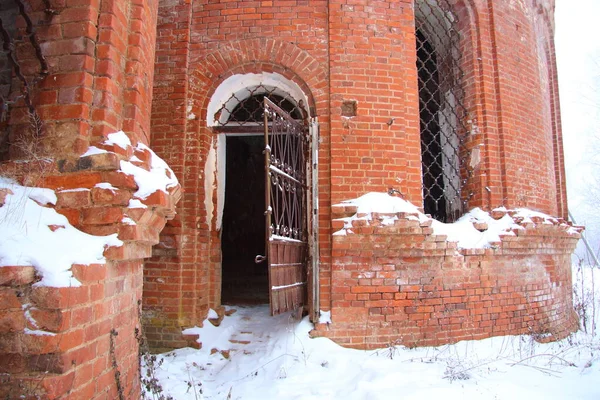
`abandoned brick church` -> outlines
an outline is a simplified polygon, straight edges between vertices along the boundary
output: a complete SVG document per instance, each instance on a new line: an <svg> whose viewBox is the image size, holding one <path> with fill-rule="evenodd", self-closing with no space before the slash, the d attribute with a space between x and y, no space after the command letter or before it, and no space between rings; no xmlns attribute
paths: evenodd
<svg viewBox="0 0 600 400"><path fill-rule="evenodd" d="M531 334L542 341L562 338L579 328L573 309L570 258L582 230L567 223L567 204L554 41L554 0L346 0L224 1L192 0L10 0L0 4L4 50L0 54L2 113L0 137L0 173L25 185L54 189L58 201L52 207L80 230L95 235L117 234L123 244L105 249L105 264L73 265L72 272L80 287L42 287L36 265L0 267L0 397L24 395L74 399L137 398L139 391L138 338L143 330L150 346L156 350L200 345L202 339L182 331L202 323L211 308L221 313L225 304L270 303L272 314L303 309L315 324L312 335L328 337L345 347L372 348L388 345L425 346L500 335ZM124 160L151 172L156 155L168 163L179 183L141 196L138 182L122 168ZM121 130L129 140L125 145L110 138ZM0 190L0 207L10 193Z"/></svg>

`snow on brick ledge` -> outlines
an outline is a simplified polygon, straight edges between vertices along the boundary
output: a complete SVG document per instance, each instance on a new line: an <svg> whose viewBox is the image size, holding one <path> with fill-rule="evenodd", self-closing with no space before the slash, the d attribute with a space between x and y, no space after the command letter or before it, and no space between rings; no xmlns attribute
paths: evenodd
<svg viewBox="0 0 600 400"><path fill-rule="evenodd" d="M24 187L9 179L0 177L0 192L4 198L0 206L0 272L5 273L4 267L33 266L41 279L34 284L38 286L63 287L78 287L80 283L73 275L71 269L74 264L104 264L106 260L103 254L107 247L123 245L116 234L105 236L93 236L80 231L71 225L67 218L48 206L56 204L56 196L53 190L40 188Z"/></svg>
<svg viewBox="0 0 600 400"><path fill-rule="evenodd" d="M383 193L372 192L355 199L344 201L333 206L333 216L343 216L333 220L334 229L339 228L333 235L337 236L353 234L353 228L360 226L394 226L400 219L418 221L418 226L432 229L432 235L445 236L447 241L456 242L459 249L482 249L494 247L501 242L503 236L516 236L518 231L537 226L558 226L568 234L579 237L584 227L573 226L565 221L542 213L523 208L508 210L503 207L492 210L491 214L478 208L474 208L453 223L446 224L435 220L420 212L418 208L406 200Z"/></svg>
<svg viewBox="0 0 600 400"><path fill-rule="evenodd" d="M157 192L161 192L167 194L172 189L177 187L179 183L174 173L167 163L158 156L147 146L142 143L138 143L137 146L133 147L131 141L123 131L119 131L108 135L106 140L98 146L90 146L87 152L82 155L81 158L100 154L106 154L117 153L127 156L129 160L120 160L120 171L133 177L139 189L134 194L134 199L145 200Z"/></svg>

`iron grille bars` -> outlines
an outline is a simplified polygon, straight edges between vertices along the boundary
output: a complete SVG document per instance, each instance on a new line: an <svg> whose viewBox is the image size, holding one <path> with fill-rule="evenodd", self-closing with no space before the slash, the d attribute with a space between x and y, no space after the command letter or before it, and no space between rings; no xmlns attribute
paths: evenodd
<svg viewBox="0 0 600 400"><path fill-rule="evenodd" d="M464 94L462 78L460 39L456 26L458 19L447 0L416 0L415 5L415 21L417 52L417 70L418 74L423 188L424 210L438 220L445 222L455 221L467 206L468 196L463 193L463 189L471 173L467 164L468 152L465 147L465 143L468 130L464 124L467 113L463 104Z"/></svg>
<svg viewBox="0 0 600 400"><path fill-rule="evenodd" d="M304 194L306 187L306 163L307 139L304 125L293 119L283 110L267 98L264 98L265 127L268 132L267 139L268 145L265 150L268 156L267 172L269 177L269 192L267 210L272 214L269 228L271 236L288 239L299 240L306 240L303 210L305 202Z"/></svg>
<svg viewBox="0 0 600 400"><path fill-rule="evenodd" d="M293 120L302 120L306 119L305 113L301 100L298 105L288 94L283 92L278 88L261 84L253 86L247 87L233 94L229 97L215 114L215 120L218 126L231 130L237 127L242 127L246 130L251 127L258 126L262 127L264 107L264 99L268 99L273 104L277 106L283 111L289 114Z"/></svg>

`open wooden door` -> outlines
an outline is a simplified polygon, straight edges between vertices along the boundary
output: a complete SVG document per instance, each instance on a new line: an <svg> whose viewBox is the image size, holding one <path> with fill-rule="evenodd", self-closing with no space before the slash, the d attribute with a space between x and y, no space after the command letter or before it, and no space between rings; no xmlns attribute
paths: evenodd
<svg viewBox="0 0 600 400"><path fill-rule="evenodd" d="M308 238L306 226L306 191L307 187L306 164L308 145L307 130L302 122L295 120L286 112L265 97L264 104L266 186L265 191L266 213L266 260L268 264L270 306L272 315L294 310L305 305L307 296L307 272Z"/></svg>

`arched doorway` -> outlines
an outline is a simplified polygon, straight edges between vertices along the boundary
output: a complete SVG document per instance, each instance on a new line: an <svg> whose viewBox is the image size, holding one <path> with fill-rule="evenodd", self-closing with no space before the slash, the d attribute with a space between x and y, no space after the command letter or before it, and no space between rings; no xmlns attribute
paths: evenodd
<svg viewBox="0 0 600 400"><path fill-rule="evenodd" d="M224 169L219 190L224 194L221 228L221 300L222 304L263 303L270 302L273 314L297 308L306 304L309 249L309 237L313 230L309 220L312 201L310 186L311 174L311 140L306 95L292 82L277 74L257 74L234 75L223 82L212 97L208 109L207 122L220 136L219 141L224 148Z"/></svg>

